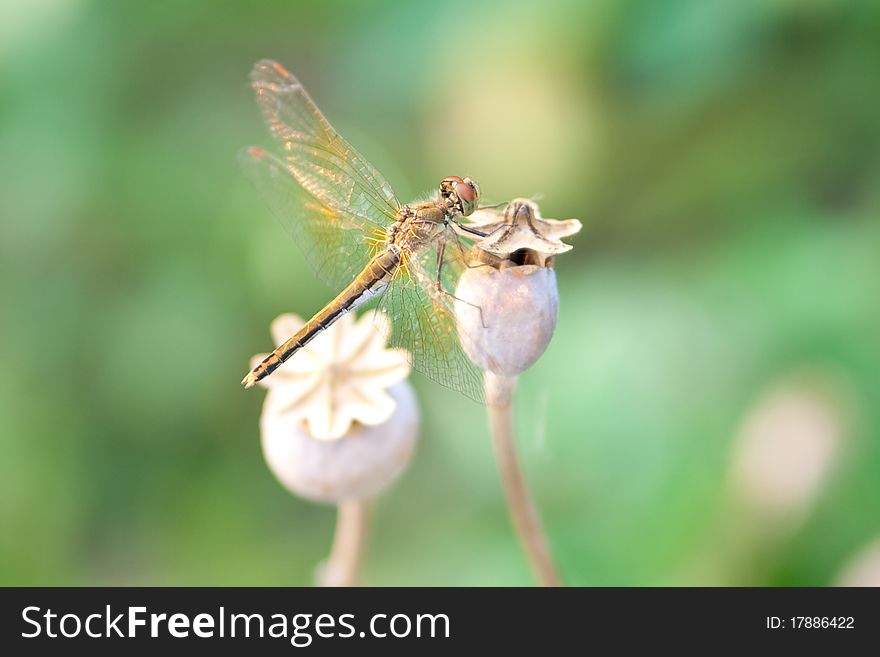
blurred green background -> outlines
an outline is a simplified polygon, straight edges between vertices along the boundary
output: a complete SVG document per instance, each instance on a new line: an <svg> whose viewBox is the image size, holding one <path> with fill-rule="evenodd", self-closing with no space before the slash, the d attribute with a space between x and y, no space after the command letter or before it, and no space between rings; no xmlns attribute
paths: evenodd
<svg viewBox="0 0 880 657"><path fill-rule="evenodd" d="M565 580L578 585L750 584L823 585L837 582L880 531L880 89L880 5L832 0L706 0L503 3L90 2L82 0L5 0L0 7L0 345L0 584L308 585L330 544L335 512L288 495L263 465L257 424L263 392L239 388L249 357L270 347L269 322L281 312L310 313L330 298L239 170L234 155L245 144L271 145L246 78L256 59L274 57L298 75L335 126L388 177L402 199L413 199L450 173L473 175L494 200L541 193L544 216L581 218L585 228L557 263L562 300L557 334L543 359L520 380L517 412L523 461ZM482 408L415 375L424 420L420 447L410 471L380 499L363 582L384 585L517 585L533 581L507 518Z"/></svg>

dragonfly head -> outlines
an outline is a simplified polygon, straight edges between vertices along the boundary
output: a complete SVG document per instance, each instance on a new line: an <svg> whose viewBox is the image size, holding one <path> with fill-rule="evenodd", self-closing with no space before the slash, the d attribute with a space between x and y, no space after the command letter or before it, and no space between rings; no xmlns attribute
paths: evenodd
<svg viewBox="0 0 880 657"><path fill-rule="evenodd" d="M480 196L480 190L478 184L469 177L463 179L456 176L450 176L443 179L440 184L440 196L452 213L468 216L476 209Z"/></svg>

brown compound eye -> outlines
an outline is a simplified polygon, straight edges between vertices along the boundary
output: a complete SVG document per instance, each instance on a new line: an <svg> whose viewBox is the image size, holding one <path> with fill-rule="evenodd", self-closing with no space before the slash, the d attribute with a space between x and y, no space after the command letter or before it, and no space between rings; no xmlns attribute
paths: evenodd
<svg viewBox="0 0 880 657"><path fill-rule="evenodd" d="M455 192L461 201L466 204L472 204L476 202L477 198L477 193L475 188L462 181L456 183L454 187Z"/></svg>
<svg viewBox="0 0 880 657"><path fill-rule="evenodd" d="M467 176L460 184L456 184L455 190L461 202L463 215L467 216L471 214L476 210L478 202L480 198L480 189L477 183Z"/></svg>
<svg viewBox="0 0 880 657"><path fill-rule="evenodd" d="M457 176L448 176L441 181L440 188L440 194L444 201L449 205L450 209L464 216L470 215L476 208L480 193L479 188L475 182L469 178L461 178Z"/></svg>

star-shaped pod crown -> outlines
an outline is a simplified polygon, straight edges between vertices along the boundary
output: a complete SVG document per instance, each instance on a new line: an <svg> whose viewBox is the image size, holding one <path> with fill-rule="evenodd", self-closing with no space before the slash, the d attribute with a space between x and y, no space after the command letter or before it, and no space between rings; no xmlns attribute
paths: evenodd
<svg viewBox="0 0 880 657"><path fill-rule="evenodd" d="M475 246L481 251L504 260L517 253L525 253L530 264L545 266L551 265L553 256L569 251L573 246L562 243L561 239L579 232L582 226L581 222L576 219L560 220L543 218L536 203L529 199L517 198L508 203L503 209L491 208L483 208L474 212L467 226L486 234L485 238L476 239Z"/></svg>
<svg viewBox="0 0 880 657"><path fill-rule="evenodd" d="M290 414L306 423L309 434L316 439L330 441L343 438L356 423L368 426L378 425L389 419L395 410L395 401L387 391L391 385L405 379L411 368L400 352L386 348L382 335L387 334L389 320L381 313L370 311L357 318L352 314L344 315L325 331L321 333L292 358L279 367L273 375L258 383L269 390L265 403L274 414ZM283 314L271 324L271 333L276 344L280 345L305 323L294 314ZM252 360L252 366L260 362L266 355L257 355Z"/></svg>

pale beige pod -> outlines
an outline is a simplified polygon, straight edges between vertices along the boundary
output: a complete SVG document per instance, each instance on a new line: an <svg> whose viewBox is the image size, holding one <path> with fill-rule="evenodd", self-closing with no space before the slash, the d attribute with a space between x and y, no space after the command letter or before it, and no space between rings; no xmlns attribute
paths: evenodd
<svg viewBox="0 0 880 657"><path fill-rule="evenodd" d="M476 240L471 253L471 267L464 271L457 286L455 308L460 339L464 350L477 366L499 376L514 377L531 367L545 351L554 332L558 315L559 297L555 272L552 267L554 257L572 249L560 239L580 231L581 223L574 219L562 221L542 218L537 205L531 199L513 199L503 210L484 208L474 213L468 227L487 236Z"/></svg>
<svg viewBox="0 0 880 657"><path fill-rule="evenodd" d="M355 423L344 436L335 440L318 440L310 434L306 425L290 414L276 413L270 404L264 406L260 421L262 450L268 467L283 486L291 492L313 501L335 503L355 499L371 498L394 482L408 466L414 454L418 438L419 416L415 394L407 381L392 385L388 391L395 402L395 411L384 423L371 426Z"/></svg>
<svg viewBox="0 0 880 657"><path fill-rule="evenodd" d="M555 270L530 264L498 269L488 266L468 269L461 277L457 289L456 313L461 343L466 353L479 368L501 375L515 376L532 366L545 351L554 332L558 313L559 299Z"/></svg>
<svg viewBox="0 0 880 657"><path fill-rule="evenodd" d="M379 313L367 312L358 319L346 314L258 385L268 389L260 420L262 448L267 465L282 485L291 492L314 501L336 503L370 498L389 485L405 470L415 451L419 425L419 410L414 392L406 380L410 367L402 354L385 346L381 331L387 329L387 318ZM298 316L288 314L279 317L271 324L275 344L280 344L304 324ZM254 356L253 363L259 362L264 355Z"/></svg>
<svg viewBox="0 0 880 657"><path fill-rule="evenodd" d="M822 368L804 367L781 378L762 395L746 415L734 446L730 475L734 494L748 506L752 520L764 517L778 529L802 521L821 496L846 450L853 420L846 379Z"/></svg>

